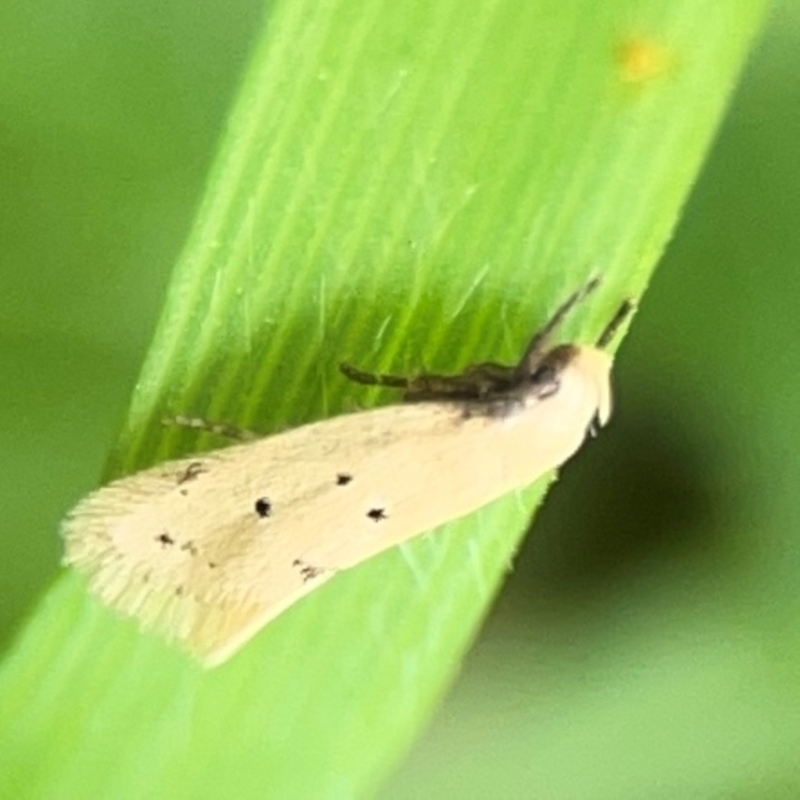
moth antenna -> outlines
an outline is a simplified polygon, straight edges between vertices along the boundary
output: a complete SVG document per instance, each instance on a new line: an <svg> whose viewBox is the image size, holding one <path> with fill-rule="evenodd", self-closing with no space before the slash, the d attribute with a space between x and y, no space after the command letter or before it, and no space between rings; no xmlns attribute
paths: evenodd
<svg viewBox="0 0 800 800"><path fill-rule="evenodd" d="M574 307L581 302L597 288L601 281L601 276L595 276L583 287L570 296L554 313L546 323L533 337L529 343L522 358L519 362L520 366L538 362L543 354L547 342L551 335L561 324Z"/></svg>
<svg viewBox="0 0 800 800"><path fill-rule="evenodd" d="M623 323L636 308L636 302L631 299L626 299L621 305L615 314L605 328L598 339L596 346L600 349L605 349L615 337Z"/></svg>
<svg viewBox="0 0 800 800"><path fill-rule="evenodd" d="M263 437L257 433L225 423L213 422L199 418L192 418L180 415L162 418L161 423L166 426L176 426L194 429L240 441L253 441Z"/></svg>
<svg viewBox="0 0 800 800"><path fill-rule="evenodd" d="M347 363L343 362L339 364L341 372L350 380L354 382L366 385L372 385L403 389L408 389L410 384L409 379L405 377L381 374L370 373L362 371Z"/></svg>

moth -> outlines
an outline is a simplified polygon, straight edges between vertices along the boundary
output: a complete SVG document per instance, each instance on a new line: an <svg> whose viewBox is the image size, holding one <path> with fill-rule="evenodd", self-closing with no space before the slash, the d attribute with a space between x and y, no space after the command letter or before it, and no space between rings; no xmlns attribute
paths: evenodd
<svg viewBox="0 0 800 800"><path fill-rule="evenodd" d="M412 378L368 373L342 363L343 375L358 383L388 387L402 392L401 403L330 418L266 437L161 464L113 482L84 498L63 521L64 562L84 575L92 592L108 605L184 647L209 667L225 661L271 620L338 573L448 521L462 517L513 490L524 487L571 458L589 434L608 421L611 411L611 357L604 349L634 305L626 300L594 346L548 345L553 334L571 310L597 287L597 278L567 299L529 342L517 364L480 363L454 375L422 374ZM231 429L177 417L178 423L227 432Z"/></svg>

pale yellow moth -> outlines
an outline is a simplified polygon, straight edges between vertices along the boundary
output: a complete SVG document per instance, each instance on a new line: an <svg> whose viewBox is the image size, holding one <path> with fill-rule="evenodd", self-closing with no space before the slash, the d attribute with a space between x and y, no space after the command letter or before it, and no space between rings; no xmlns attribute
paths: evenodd
<svg viewBox="0 0 800 800"><path fill-rule="evenodd" d="M339 572L439 525L468 514L511 490L523 487L567 461L597 424L604 425L611 414L610 356L602 350L633 305L625 303L594 347L566 344L547 350L547 340L571 308L598 285L596 279L567 300L533 338L516 366L482 363L453 376L422 375L412 379L368 374L342 364L343 373L355 381L403 389L405 403L338 416L253 441L159 465L108 484L81 501L64 522L65 560L86 576L91 589L109 605L186 648L210 667L227 659L273 618Z"/></svg>

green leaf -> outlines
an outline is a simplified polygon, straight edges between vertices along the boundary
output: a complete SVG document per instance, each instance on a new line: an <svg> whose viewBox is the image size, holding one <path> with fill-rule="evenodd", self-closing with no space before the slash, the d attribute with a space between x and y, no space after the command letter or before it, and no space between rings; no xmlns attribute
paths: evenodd
<svg viewBox="0 0 800 800"><path fill-rule="evenodd" d="M109 474L125 473L211 443L159 425L163 414L180 412L272 431L391 398L358 390L339 376L337 362L346 359L373 371L454 370L482 360L512 360L549 311L593 274L603 274L603 287L564 325L566 338L591 342L623 298L640 294L670 234L702 160L764 10L762 0L721 3L658 0L593 4L576 1L436 3L332 0L272 4L230 120L194 227L176 272ZM65 575L45 598L0 672L3 715L0 784L13 797L362 797L395 763L445 688L510 564L545 482L344 573L280 617L228 663L210 673L94 602L74 575Z"/></svg>

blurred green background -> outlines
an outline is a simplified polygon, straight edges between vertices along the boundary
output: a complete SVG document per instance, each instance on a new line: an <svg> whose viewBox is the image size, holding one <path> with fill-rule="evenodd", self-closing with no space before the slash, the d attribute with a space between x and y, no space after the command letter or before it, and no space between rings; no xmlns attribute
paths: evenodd
<svg viewBox="0 0 800 800"><path fill-rule="evenodd" d="M773 798L800 797L800 549L796 544L800 510L800 349L797 345L800 241L800 9L787 2L776 6L673 242L646 296L617 364L618 412L610 428L563 472L459 681L429 730L383 793L383 797L508 797L577 798L700 797ZM225 4L51 3L35 27L22 4L0 9L4 45L0 52L0 201L0 400L3 514L0 630L5 646L58 569L57 523L66 508L95 484L119 426L160 308L163 291L202 192L206 173L262 11L260 3Z"/></svg>

